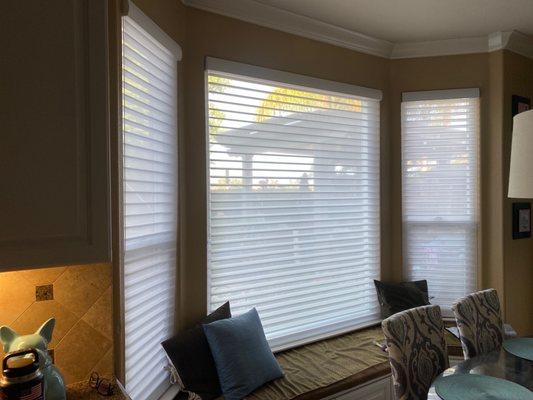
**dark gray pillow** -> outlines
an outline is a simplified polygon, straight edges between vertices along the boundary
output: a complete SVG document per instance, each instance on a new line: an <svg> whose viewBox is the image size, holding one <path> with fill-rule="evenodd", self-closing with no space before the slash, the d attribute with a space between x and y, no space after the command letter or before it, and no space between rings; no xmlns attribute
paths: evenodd
<svg viewBox="0 0 533 400"><path fill-rule="evenodd" d="M173 365L177 371L184 386L185 390L196 393L204 400L209 400L217 398L222 392L219 383L218 375L211 351L201 324L205 324L224 319L231 318L230 304L227 302L200 321L198 325L190 329L180 332L173 337L163 342L162 345Z"/></svg>
<svg viewBox="0 0 533 400"><path fill-rule="evenodd" d="M387 318L395 313L416 307L430 304L429 299L427 281L423 280L409 282L393 283L387 283L376 280L374 280L378 299L380 305L382 318Z"/></svg>
<svg viewBox="0 0 533 400"><path fill-rule="evenodd" d="M239 316L203 325L204 330L215 361L222 390L225 400L240 400L262 385L274 379L282 377L283 373L267 342L259 316L255 308Z"/></svg>

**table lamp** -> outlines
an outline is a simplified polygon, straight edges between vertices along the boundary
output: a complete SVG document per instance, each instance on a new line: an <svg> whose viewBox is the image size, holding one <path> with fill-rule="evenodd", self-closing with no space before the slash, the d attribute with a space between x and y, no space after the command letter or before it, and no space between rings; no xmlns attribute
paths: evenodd
<svg viewBox="0 0 533 400"><path fill-rule="evenodd" d="M533 110L529 110L516 115L513 119L513 127L511 157L508 194L508 198L533 198Z"/></svg>

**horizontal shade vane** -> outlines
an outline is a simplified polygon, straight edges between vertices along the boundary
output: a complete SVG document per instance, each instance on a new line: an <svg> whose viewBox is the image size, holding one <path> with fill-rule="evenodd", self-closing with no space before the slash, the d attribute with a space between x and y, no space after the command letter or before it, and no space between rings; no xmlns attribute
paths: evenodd
<svg viewBox="0 0 533 400"><path fill-rule="evenodd" d="M208 71L209 199L208 259L209 267L209 309L213 310L229 299L235 316L257 307L271 347L278 349L361 326L377 320L380 313L372 280L379 277L380 254L379 175L379 101L306 87L286 86L270 81L213 71Z"/></svg>
<svg viewBox="0 0 533 400"><path fill-rule="evenodd" d="M475 290L477 286L478 242L479 134L479 101L478 97L444 98L437 96L433 99L427 99L429 91L419 101L406 101L402 102L402 140L403 214L404 270L408 280L427 279L432 303L440 305L447 312L455 300Z"/></svg>
<svg viewBox="0 0 533 400"><path fill-rule="evenodd" d="M177 220L177 70L176 57L131 18L123 17L123 64L122 68L123 146L123 259L125 366L126 389L132 400L142 400L156 398L169 386L169 379L163 368L167 365L167 359L160 343L172 334L174 322Z"/></svg>

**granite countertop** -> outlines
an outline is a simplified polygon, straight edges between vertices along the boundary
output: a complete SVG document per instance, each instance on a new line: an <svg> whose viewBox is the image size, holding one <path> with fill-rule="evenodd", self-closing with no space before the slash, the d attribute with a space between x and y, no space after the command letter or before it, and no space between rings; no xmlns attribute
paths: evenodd
<svg viewBox="0 0 533 400"><path fill-rule="evenodd" d="M89 386L88 382L83 381L81 382L74 383L66 386L67 400L129 400L129 398L122 393L119 387L117 387L114 395L108 396L104 396L100 394L93 388Z"/></svg>

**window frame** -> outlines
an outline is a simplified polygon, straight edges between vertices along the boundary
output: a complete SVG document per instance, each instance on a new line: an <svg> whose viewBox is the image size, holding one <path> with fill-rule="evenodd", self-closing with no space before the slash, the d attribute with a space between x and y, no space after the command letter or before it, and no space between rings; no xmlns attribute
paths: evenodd
<svg viewBox="0 0 533 400"><path fill-rule="evenodd" d="M207 288L206 296L207 300L207 313L214 311L210 307L211 281L210 277L211 269L209 265L210 261L209 240L211 227L210 208L211 201L210 174L209 87L208 77L210 72L251 82L264 83L268 81L273 84L277 83L286 87L291 87L298 89L307 88L312 91L328 93L335 92L341 95L364 97L378 102L378 109L381 114L382 91L377 89L369 88L297 74L210 57L206 57L204 76L205 110L206 164L206 232ZM315 335L311 338L300 338L298 333L288 336L294 338L288 343L270 342L273 351L280 351L327 338L377 324L382 321L378 313L376 318L369 322L355 327L345 323L340 323L341 328L334 331ZM376 184L377 189L378 237L377 245L378 261L377 280L381 276L382 258L382 201L381 194L382 190L381 151L381 120L378 124L378 136L377 140L378 148L377 170L378 180Z"/></svg>
<svg viewBox="0 0 533 400"><path fill-rule="evenodd" d="M122 37L124 18L129 18L143 29L160 45L168 50L172 55L176 64L176 91L175 95L176 107L175 117L176 121L176 169L175 173L176 201L176 216L177 220L176 233L177 237L175 249L176 253L176 264L175 279L178 280L180 246L179 183L179 138L180 134L178 97L179 79L179 63L182 59L182 47L177 43L130 0L126 0L123 4L123 13L117 17L117 29L118 39L116 43L119 56L117 60L118 78L117 90L118 94L117 104L118 108L117 165L118 169L117 176L118 189L117 194L117 220L118 224L116 249L117 253L116 262L118 266L116 294L113 299L118 303L113 308L118 314L115 318L118 332L115 332L115 349L114 354L117 359L114 364L120 369L116 372L118 385L126 393L126 376L125 336L124 259L125 252L124 245L124 197L123 188L124 178L123 173L124 165L123 138L124 134L123 125L123 79L122 75L123 65L122 55L123 42ZM156 390L148 396L147 400L171 398L177 393L175 386L169 382ZM175 306L172 324L175 325L178 310ZM176 292L178 286L176 281Z"/></svg>
<svg viewBox="0 0 533 400"><path fill-rule="evenodd" d="M457 89L431 90L427 91L403 92L402 96L400 116L401 120L401 189L401 206L402 252L402 275L404 279L409 279L408 268L408 244L406 229L406 222L404 218L404 143L405 133L403 129L403 103L409 102L424 101L452 100L467 99L476 99L477 103L477 109L475 115L477 128L475 141L476 145L475 158L476 156L476 190L475 203L476 209L474 222L464 222L465 226L475 230L476 234L475 245L475 265L473 271L475 284L473 290L476 291L481 287L482 241L482 200L481 195L482 191L481 168L481 96L479 88L459 88ZM444 318L452 318L453 315L450 307L441 306L442 311ZM417 224L429 224L426 222L410 222L410 225Z"/></svg>

